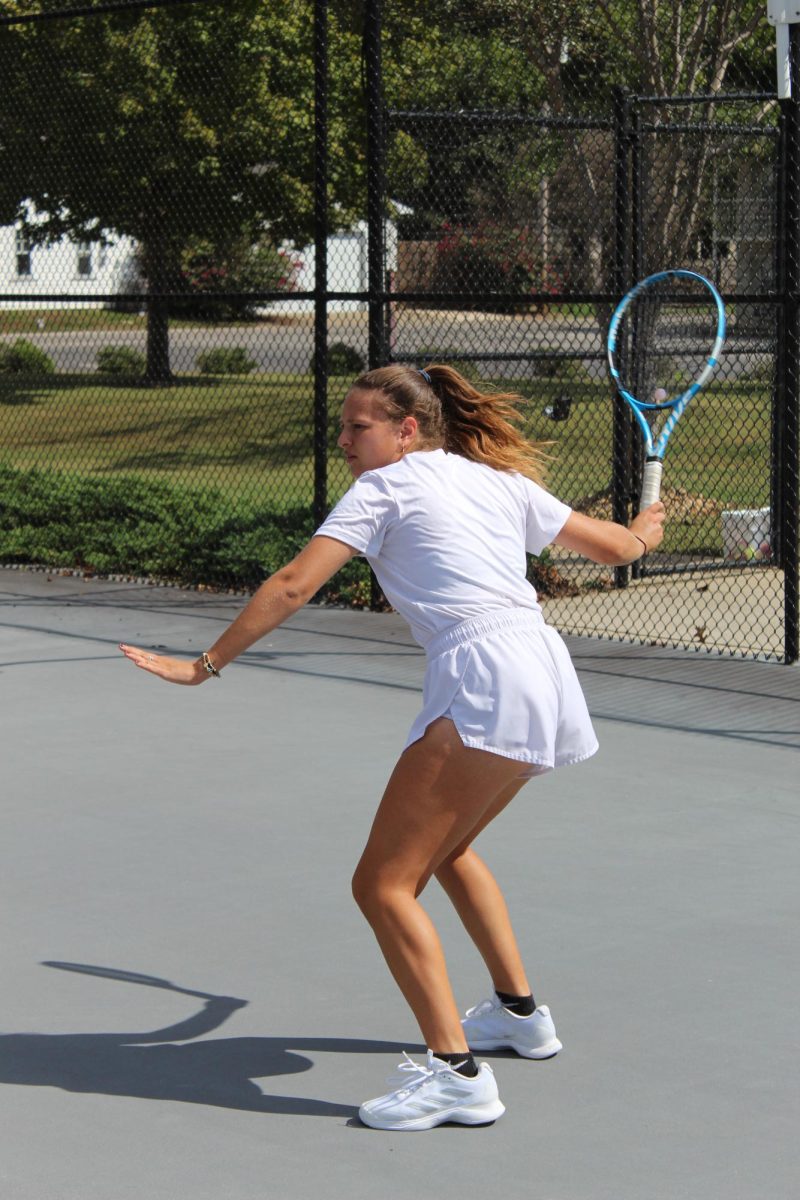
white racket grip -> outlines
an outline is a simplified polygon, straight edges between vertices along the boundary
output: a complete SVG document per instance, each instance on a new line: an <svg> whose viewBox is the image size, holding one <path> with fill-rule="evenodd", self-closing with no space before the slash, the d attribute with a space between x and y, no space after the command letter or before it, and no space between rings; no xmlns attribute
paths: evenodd
<svg viewBox="0 0 800 1200"><path fill-rule="evenodd" d="M663 460L653 457L646 460L643 471L643 481L639 510L645 509L659 499L663 469Z"/></svg>

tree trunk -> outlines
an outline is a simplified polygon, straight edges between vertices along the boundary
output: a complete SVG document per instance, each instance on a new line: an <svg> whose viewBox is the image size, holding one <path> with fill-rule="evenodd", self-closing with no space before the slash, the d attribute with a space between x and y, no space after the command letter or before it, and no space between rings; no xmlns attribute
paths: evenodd
<svg viewBox="0 0 800 1200"><path fill-rule="evenodd" d="M143 257L148 288L147 313L146 361L145 380L150 386L168 386L173 378L170 366L169 341L169 307L164 295L169 286L165 252L155 239L145 246Z"/></svg>

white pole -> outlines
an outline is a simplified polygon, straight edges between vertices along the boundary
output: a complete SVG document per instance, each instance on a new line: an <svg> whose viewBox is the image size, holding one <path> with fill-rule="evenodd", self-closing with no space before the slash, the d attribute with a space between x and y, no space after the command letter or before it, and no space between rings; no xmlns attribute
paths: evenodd
<svg viewBox="0 0 800 1200"><path fill-rule="evenodd" d="M776 39L777 92L779 99L787 99L791 97L790 58L790 44L789 25L800 22L800 0L766 0L768 22L775 27Z"/></svg>
<svg viewBox="0 0 800 1200"><path fill-rule="evenodd" d="M775 25L776 37L777 92L779 99L791 99L790 54L790 42L789 25L785 23L779 23Z"/></svg>

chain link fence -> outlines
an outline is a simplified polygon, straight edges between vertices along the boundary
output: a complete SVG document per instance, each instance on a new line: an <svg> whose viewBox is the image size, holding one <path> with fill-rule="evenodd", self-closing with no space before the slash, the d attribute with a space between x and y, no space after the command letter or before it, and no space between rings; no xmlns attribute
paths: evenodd
<svg viewBox="0 0 800 1200"><path fill-rule="evenodd" d="M481 384L521 393L526 432L551 444L550 487L576 509L625 521L636 511L642 463L639 434L609 386L604 340L613 304L634 281L659 268L685 266L712 278L726 300L730 332L720 369L687 411L670 444L665 467L667 534L662 547L633 569L604 570L554 549L531 566L549 620L565 631L790 660L797 658L798 139L796 102L775 99L769 28L741 1L729 29L710 31L690 76L677 43L636 50L637 4L619 6L632 41L605 57L599 4L576 5L569 38L558 15L512 0L482 0L467 11L440 0L423 17L401 0L369 1L362 12L330 0L155 1L18 11L0 22L4 96L0 101L0 382L2 523L0 559L249 589L295 550L350 481L335 447L337 411L350 379L369 363L449 361ZM327 594L354 603L370 602L369 572L355 562Z"/></svg>
<svg viewBox="0 0 800 1200"><path fill-rule="evenodd" d="M666 466L667 535L661 548L633 569L603 569L554 549L538 579L549 618L568 631L782 656L784 637L784 583L777 525L783 510L774 468L783 427L777 393L777 277L781 136L779 103L769 96L650 98L620 94L605 120L476 112L397 111L390 114L390 135L413 138L438 171L416 186L400 173L390 184L413 208L402 229L389 332L390 357L417 363L436 357L457 363L477 381L521 393L528 435L552 442L551 489L581 511L626 522L634 515L641 482L642 442L627 408L611 400L604 340L612 305L638 278L676 265L710 277L726 297L729 330L725 354L712 384L697 397L670 445ZM484 172L465 190L459 166L466 158ZM490 175L500 163L510 180Z"/></svg>
<svg viewBox="0 0 800 1200"><path fill-rule="evenodd" d="M233 4L163 0L155 3L100 3L66 11L57 4L29 6L0 22L0 57L6 84L0 106L0 396L3 523L0 558L235 589L253 587L297 549L346 483L325 409L339 406L349 378L366 365L364 299L329 300L328 292L364 293L366 233L363 173L345 174L345 159L363 137L363 98L355 104L330 84L326 53L343 53L352 79L360 69L361 37L338 23L320 2L240 0ZM325 173L339 170L338 219L328 241ZM338 144L320 142L325 109L337 102ZM369 594L368 572L352 570L356 600ZM320 326L331 341L316 364Z"/></svg>
<svg viewBox="0 0 800 1200"><path fill-rule="evenodd" d="M504 7L508 73L518 72L516 109L488 105L491 90L469 75L463 107L427 100L431 89L420 89L418 104L388 106L386 199L398 211L399 243L386 331L386 356L422 365L433 357L455 362L478 382L520 392L528 435L551 443L550 488L580 511L625 522L637 511L643 464L642 440L628 408L612 395L606 363L605 337L614 304L639 278L673 266L695 270L713 280L726 299L729 332L723 360L711 383L693 402L671 440L665 466L666 536L661 548L631 569L607 570L554 549L532 569L549 620L568 632L794 660L797 655L797 369L791 332L796 328L793 140L794 101L778 101L773 90L774 51L759 35L753 8L740 3L727 28L692 48L676 24L643 28L653 6L627 4L628 34L642 39L625 61L597 62L604 11L613 18L605 33L610 56L624 6L583 4L574 9L577 25L529 9L527 26L519 4ZM465 17L454 30L455 41L480 33L490 57L498 33ZM596 73L591 74L581 15L591 21ZM666 82L691 82L686 94L667 94ZM682 363L677 352L670 368L679 376Z"/></svg>

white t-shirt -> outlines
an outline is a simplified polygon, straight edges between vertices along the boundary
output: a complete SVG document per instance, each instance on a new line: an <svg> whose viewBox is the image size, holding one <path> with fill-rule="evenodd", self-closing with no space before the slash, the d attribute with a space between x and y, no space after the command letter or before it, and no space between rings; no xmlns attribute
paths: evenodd
<svg viewBox="0 0 800 1200"><path fill-rule="evenodd" d="M362 474L315 533L343 541L367 558L389 602L407 621L414 637L423 647L436 635L457 623L491 612L518 607L540 611L534 587L526 579L526 551L538 555L558 535L572 510L521 474L501 471L441 450L412 452L394 464Z"/></svg>

